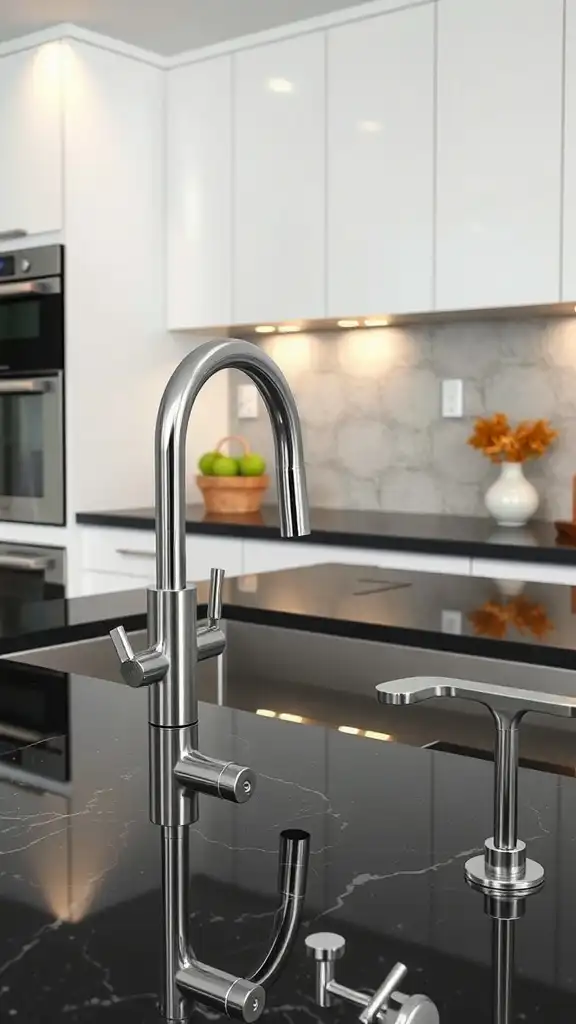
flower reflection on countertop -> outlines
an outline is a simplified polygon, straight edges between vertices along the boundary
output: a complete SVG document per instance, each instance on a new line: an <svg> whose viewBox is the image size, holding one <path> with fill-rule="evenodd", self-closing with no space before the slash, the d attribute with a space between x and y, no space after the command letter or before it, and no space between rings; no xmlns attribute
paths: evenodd
<svg viewBox="0 0 576 1024"><path fill-rule="evenodd" d="M538 639L546 639L554 629L554 623L549 619L546 609L539 603L530 601L520 596L504 602L493 599L485 602L481 607L469 613L468 617L476 635L491 637L495 639L504 639L510 628L516 628L521 635L530 635Z"/></svg>

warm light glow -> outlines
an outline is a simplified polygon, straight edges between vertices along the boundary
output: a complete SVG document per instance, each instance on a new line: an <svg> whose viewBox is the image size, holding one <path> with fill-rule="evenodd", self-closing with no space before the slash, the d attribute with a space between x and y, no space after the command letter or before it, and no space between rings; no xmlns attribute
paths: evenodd
<svg viewBox="0 0 576 1024"><path fill-rule="evenodd" d="M347 726L339 726L338 729L339 732L351 735L359 735L361 730L359 728Z"/></svg>
<svg viewBox="0 0 576 1024"><path fill-rule="evenodd" d="M284 94L293 92L294 87L292 82L287 79L279 77L280 78L272 78L268 79L268 88L272 91L278 93L284 93Z"/></svg>
<svg viewBox="0 0 576 1024"><path fill-rule="evenodd" d="M277 716L277 712L271 710L265 709L257 709L256 712L257 715L268 718L274 718Z"/></svg>
<svg viewBox="0 0 576 1024"><path fill-rule="evenodd" d="M304 718L302 716L289 713L282 713L277 717L284 721L300 724L304 722Z"/></svg>
<svg viewBox="0 0 576 1024"><path fill-rule="evenodd" d="M268 353L286 374L292 383L301 375L308 372L311 368L313 361L313 341L310 335L303 333L294 333L287 341L285 336L278 334L266 339L265 346Z"/></svg>
<svg viewBox="0 0 576 1024"><path fill-rule="evenodd" d="M380 121L374 120L362 120L358 122L358 127L360 131L373 134L378 133L382 130L382 125Z"/></svg>
<svg viewBox="0 0 576 1024"><path fill-rule="evenodd" d="M278 327L279 333L296 333L301 330L301 326L298 324L285 324Z"/></svg>
<svg viewBox="0 0 576 1024"><path fill-rule="evenodd" d="M391 741L393 737L389 734L373 731L368 730L364 732L365 738L377 740L382 741Z"/></svg>
<svg viewBox="0 0 576 1024"><path fill-rule="evenodd" d="M337 320L338 326L342 328L355 328L360 326L360 322L357 320L349 319Z"/></svg>
<svg viewBox="0 0 576 1024"><path fill-rule="evenodd" d="M574 307L574 311L576 312L576 304Z"/></svg>
<svg viewBox="0 0 576 1024"><path fill-rule="evenodd" d="M387 326L389 323L388 319L384 318L369 318L364 320L364 327L380 327Z"/></svg>
<svg viewBox="0 0 576 1024"><path fill-rule="evenodd" d="M259 325L255 327L255 332L261 334L270 334L275 333L276 329L273 325Z"/></svg>

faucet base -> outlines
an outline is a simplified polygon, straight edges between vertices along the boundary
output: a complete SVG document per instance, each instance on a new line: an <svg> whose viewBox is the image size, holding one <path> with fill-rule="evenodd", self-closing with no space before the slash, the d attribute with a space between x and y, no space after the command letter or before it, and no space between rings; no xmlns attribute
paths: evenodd
<svg viewBox="0 0 576 1024"><path fill-rule="evenodd" d="M487 894L510 896L529 895L541 888L544 882L544 868L537 862L526 858L526 844L520 840L513 849L505 850L496 847L493 839L487 839L485 846L485 853L468 860L465 865L465 876L471 886Z"/></svg>

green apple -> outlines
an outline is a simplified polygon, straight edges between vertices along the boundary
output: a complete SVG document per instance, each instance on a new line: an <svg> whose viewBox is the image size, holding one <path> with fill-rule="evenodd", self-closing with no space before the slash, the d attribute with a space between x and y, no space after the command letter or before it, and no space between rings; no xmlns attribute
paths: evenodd
<svg viewBox="0 0 576 1024"><path fill-rule="evenodd" d="M213 475L213 465L216 459L221 457L220 453L215 451L210 451L201 456L198 462L198 467L202 475Z"/></svg>
<svg viewBox="0 0 576 1024"><path fill-rule="evenodd" d="M212 475L226 477L234 476L238 475L238 460L232 457L221 455L220 455L213 461L212 468Z"/></svg>
<svg viewBox="0 0 576 1024"><path fill-rule="evenodd" d="M266 467L266 463L263 457L257 453L251 452L240 457L239 461L239 470L241 475L254 477L261 476L265 473Z"/></svg>

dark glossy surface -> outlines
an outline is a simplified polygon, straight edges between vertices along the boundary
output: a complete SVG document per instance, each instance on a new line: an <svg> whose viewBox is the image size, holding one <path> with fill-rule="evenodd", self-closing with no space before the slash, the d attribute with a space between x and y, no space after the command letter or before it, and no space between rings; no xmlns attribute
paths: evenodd
<svg viewBox="0 0 576 1024"><path fill-rule="evenodd" d="M311 535L293 539L289 543L309 543L441 554L572 565L576 565L576 547L557 544L555 527L551 522L535 521L520 529L499 528L490 518L432 514L390 513L371 511L315 509L311 509ZM279 531L279 518L276 507L264 507L260 513L248 516L210 516L205 514L203 506L193 504L187 508L187 532L264 539L277 539ZM79 523L135 529L155 529L154 509L149 508L138 509L79 513L76 518Z"/></svg>
<svg viewBox="0 0 576 1024"><path fill-rule="evenodd" d="M539 583L515 584L516 597L506 596L497 581L472 577L451 577L428 573L409 573L366 567L324 565L228 579L223 589L224 618L241 621L443 651L570 669L576 668L576 601L574 587ZM0 654L104 635L111 627L122 623L126 629L142 629L145 624L145 590L138 590L74 599L50 601L34 604L0 603ZM206 614L207 583L198 584L200 614ZM507 619L500 637L501 625L502 615Z"/></svg>
<svg viewBox="0 0 576 1024"><path fill-rule="evenodd" d="M304 932L284 976L270 994L267 1020L290 1024L353 1022L358 1014L351 1006L320 1010L314 1004L313 964L304 956L303 937L308 931L331 930L345 934L349 949L338 965L338 979L351 987L374 989L398 959L409 965L405 992L424 992L438 1003L442 1024L496 1024L491 1005L492 923L483 913L483 900L463 882L463 863L490 832L492 766L487 762L341 733L324 725L320 707L315 725L273 720L238 710L230 697L207 679L200 711L200 744L205 752L250 764L260 776L254 798L242 808L201 799L201 819L193 831L192 902L197 954L225 969L240 972L253 969L266 942L276 906L276 860L279 831L287 827L307 828L313 840ZM158 1024L156 1001L160 947L159 835L148 819L146 693L74 676L50 679L66 692L68 716L62 718L58 741L69 757L68 781L57 783L46 764L47 748L57 737L34 743L34 762L15 767L27 751L0 752L0 1020L39 1024ZM574 968L576 869L576 780L539 772L521 771L520 832L548 872L545 889L528 902L525 917L518 922L514 985L515 1012L505 1024L566 1024L576 1014L576 972ZM0 693L34 694L48 679L36 670L6 666L0 668ZM218 1015L198 1009L197 1020L223 1020ZM4 706L3 720L14 723L19 714ZM231 671L230 691L243 687Z"/></svg>

